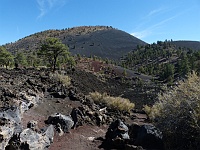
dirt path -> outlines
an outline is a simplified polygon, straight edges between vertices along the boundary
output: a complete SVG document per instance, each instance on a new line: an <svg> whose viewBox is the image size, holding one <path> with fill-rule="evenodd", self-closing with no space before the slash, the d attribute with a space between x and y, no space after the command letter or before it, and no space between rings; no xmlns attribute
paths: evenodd
<svg viewBox="0 0 200 150"><path fill-rule="evenodd" d="M99 126L85 125L79 127L75 129L70 129L70 133L66 133L62 136L59 136L57 132L55 130L54 140L49 149L50 150L94 150L99 149L98 146L101 145L101 141L95 140L93 139L100 137L104 137L108 127L107 125L98 127ZM48 117L50 115L57 112L67 115L69 115L73 107L77 107L81 105L80 102L76 101L71 101L68 99L45 99L42 103L38 104L38 106L33 108L28 111L24 113L23 117L22 122L23 127L26 128L27 124L30 120L34 120L38 121L38 128L42 128L46 126L44 122Z"/></svg>
<svg viewBox="0 0 200 150"><path fill-rule="evenodd" d="M83 125L85 126L81 126L74 130L70 130L72 131L70 133L66 133L62 136L59 136L58 133L55 134L54 139L54 143L52 143L49 150L99 150L98 145L99 147L101 145L101 141L97 140L95 140L95 138L102 137L104 137L107 130L107 126L103 126L99 127L97 126Z"/></svg>

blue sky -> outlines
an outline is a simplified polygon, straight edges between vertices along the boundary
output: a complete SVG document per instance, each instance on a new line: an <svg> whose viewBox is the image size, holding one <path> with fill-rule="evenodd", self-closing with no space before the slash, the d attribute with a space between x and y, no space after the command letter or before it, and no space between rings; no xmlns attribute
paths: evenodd
<svg viewBox="0 0 200 150"><path fill-rule="evenodd" d="M171 39L176 40L191 40L200 41L200 0L0 0L0 45L7 43L14 42L24 37L37 32L50 29L64 29L64 28L87 25L100 25L111 26L129 33L149 43L155 42L159 40Z"/></svg>

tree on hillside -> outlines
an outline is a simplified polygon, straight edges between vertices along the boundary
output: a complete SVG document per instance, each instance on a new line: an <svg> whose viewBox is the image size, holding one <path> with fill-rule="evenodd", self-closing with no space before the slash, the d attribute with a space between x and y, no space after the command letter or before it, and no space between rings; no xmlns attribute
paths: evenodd
<svg viewBox="0 0 200 150"><path fill-rule="evenodd" d="M27 66L28 62L27 64L27 59L23 52L18 52L15 57L15 59L14 57L15 63L18 67L18 65Z"/></svg>
<svg viewBox="0 0 200 150"><path fill-rule="evenodd" d="M70 66L72 69L76 64L74 57L68 55L65 59L68 66Z"/></svg>
<svg viewBox="0 0 200 150"><path fill-rule="evenodd" d="M172 83L174 79L175 68L173 64L168 64L170 63L166 64L165 63L163 70L160 75L161 79L164 80L169 83Z"/></svg>
<svg viewBox="0 0 200 150"><path fill-rule="evenodd" d="M59 65L60 65L67 62L68 59L67 59L70 53L69 52L68 47L64 44L62 44L60 40L56 38L47 38L46 40L41 46L40 50L38 51L38 55L43 56L46 62L47 60L49 64L53 71L53 73L56 69L56 66Z"/></svg>
<svg viewBox="0 0 200 150"><path fill-rule="evenodd" d="M180 75L184 75L188 74L189 70L190 72L190 67L188 59L188 55L187 57L186 53L182 53L180 57L180 60L178 62L178 72Z"/></svg>
<svg viewBox="0 0 200 150"><path fill-rule="evenodd" d="M3 47L1 45L0 50L0 65L6 66L6 70L7 68L7 67L11 65L13 62L13 55L9 52Z"/></svg>
<svg viewBox="0 0 200 150"><path fill-rule="evenodd" d="M28 66L35 67L40 65L41 61L42 60L38 57L36 52L31 52L33 53L28 53L26 57L27 57L27 60Z"/></svg>

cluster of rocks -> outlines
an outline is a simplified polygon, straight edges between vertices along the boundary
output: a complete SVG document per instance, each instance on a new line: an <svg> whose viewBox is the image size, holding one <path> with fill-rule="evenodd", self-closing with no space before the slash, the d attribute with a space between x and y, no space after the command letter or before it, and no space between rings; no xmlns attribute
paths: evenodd
<svg viewBox="0 0 200 150"><path fill-rule="evenodd" d="M20 92L16 94L12 93L12 90L5 90L4 94L5 98L6 96L11 97L12 95L12 105L8 106L1 107L0 116L0 120L1 124L0 129L0 135L1 139L0 146L1 149L27 149L28 146L29 148L30 149L44 149L49 146L52 140L53 136L53 129L50 125L45 131L39 133L38 130L33 130L31 126L29 124L28 128L23 130L23 125L22 127L21 121L24 112L28 110L35 105L37 105L42 97L42 93L37 93L29 89L30 90ZM32 125L34 124L33 122Z"/></svg>
<svg viewBox="0 0 200 150"><path fill-rule="evenodd" d="M32 107L37 107L38 104L41 103L43 98L50 95L56 98L64 98L69 97L70 100L81 100L81 96L77 95L75 88L69 88L54 79L51 79L50 73L47 71L39 71L30 69L28 70L19 69L15 70L3 70L0 74L1 81L0 92L1 105L0 116L0 149L24 149L28 150L43 149L47 149L53 141L54 131L54 127L58 131L60 136L68 132L72 128L76 128L82 121L78 118L81 113L75 109L72 110L71 116L66 116L59 113L53 114L49 116L45 123L49 126L42 128L43 129L38 128L37 121L32 120L27 124L27 128L22 127L22 123L23 113L27 111ZM72 115L73 121L71 118Z"/></svg>
<svg viewBox="0 0 200 150"><path fill-rule="evenodd" d="M108 148L133 150L152 149L157 150L163 150L164 148L162 137L162 133L154 126L150 124L146 124L142 125L134 124L128 125L130 126L125 125L125 123L120 120L115 120L117 121L112 122L109 127L105 137L105 140L102 145L104 148Z"/></svg>
<svg viewBox="0 0 200 150"><path fill-rule="evenodd" d="M60 134L60 136L64 133L68 132L72 127L74 123L70 117L60 114L54 114L50 116L46 122L50 125L41 129L38 128L37 121L32 120L28 122L27 127L26 129L22 130L21 121L19 111L17 107L14 108L10 108L6 110L1 111L0 116L1 121L0 124L0 149L17 150L17 149L22 150L22 149L27 150L39 150L37 149L43 150L48 149L48 148L53 141L54 133L54 127Z"/></svg>
<svg viewBox="0 0 200 150"><path fill-rule="evenodd" d="M57 83L49 78L48 72L44 72L30 69L28 70L19 69L15 70L7 70L1 69L0 78L0 98L1 102L0 111L0 149L27 149L25 150L32 149L30 150L39 149L44 149L48 148L53 141L54 131L54 126L50 125L43 129L38 129L36 121L30 121L28 124L26 130L22 125L23 112L30 110L29 109L34 106L36 107L38 103L41 103L45 93L46 89L49 89Z"/></svg>
<svg viewBox="0 0 200 150"><path fill-rule="evenodd" d="M55 113L57 114L54 114L48 117L48 120L46 120L46 124L50 124L55 126L56 129L60 134L61 137L63 134L64 133L70 132L68 131L73 127L74 123L74 122L71 118L70 116L63 115L59 113Z"/></svg>
<svg viewBox="0 0 200 150"><path fill-rule="evenodd" d="M84 124L85 123L87 123L95 125L101 125L105 124L109 125L109 127L105 136L105 139L100 147L102 147L106 149L113 149L111 148L117 149L138 150L146 149L163 150L164 148L162 133L159 129L157 129L154 125L145 123L139 124L135 123L132 120L132 124L125 125L127 124L123 123L125 122L124 116L129 115L131 115L129 113L123 114L117 111L110 110L105 107L100 109L100 106L95 104L87 99L83 102L87 103L87 105L83 105L80 107L72 109L71 116L74 123L73 129ZM131 119L134 120L134 118Z"/></svg>
<svg viewBox="0 0 200 150"><path fill-rule="evenodd" d="M50 79L48 72L41 72L33 70L18 70L10 71L4 70L0 75L1 80L0 93L1 104L0 117L0 149L5 149L9 150L16 149L36 150L37 149L47 149L53 141L54 131L58 131L60 136L71 131L69 129L74 129L85 124L95 125L100 126L104 124L110 125L101 146L105 148L126 149L159 149L163 148L161 132L152 125L147 124L145 125L138 125L136 124L126 125L125 121L127 117L133 120L132 116L126 112L122 112L108 108L102 104L98 105L93 102L93 100L78 92L75 87L66 87L60 83ZM58 112L49 116L45 123L48 125L43 128L38 127L38 122L33 120L29 121L26 128L23 127L21 122L24 112L35 106L36 107L46 95L56 98L68 98L73 101L80 101L81 105L75 108L73 108L69 116L64 115Z"/></svg>
<svg viewBox="0 0 200 150"><path fill-rule="evenodd" d="M13 134L19 134L21 131L22 130L21 125L21 118L19 110L17 107L12 107L10 108L1 108L0 117L0 149L5 149L5 148L8 144L9 140L12 138Z"/></svg>

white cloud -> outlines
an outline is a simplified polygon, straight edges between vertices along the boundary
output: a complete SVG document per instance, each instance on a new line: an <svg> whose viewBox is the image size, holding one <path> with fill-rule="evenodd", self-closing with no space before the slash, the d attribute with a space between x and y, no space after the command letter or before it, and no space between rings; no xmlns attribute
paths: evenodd
<svg viewBox="0 0 200 150"><path fill-rule="evenodd" d="M37 18L38 19L42 18L44 15L45 15L51 10L56 7L60 7L64 6L67 0L37 0L38 7L40 11L40 13Z"/></svg>
<svg viewBox="0 0 200 150"><path fill-rule="evenodd" d="M150 35L151 35L152 32L149 30L142 30L144 31L135 32L130 34L140 39L144 38Z"/></svg>
<svg viewBox="0 0 200 150"><path fill-rule="evenodd" d="M16 28L18 35L20 32L20 30L18 26Z"/></svg>
<svg viewBox="0 0 200 150"><path fill-rule="evenodd" d="M159 9L155 9L149 12L146 17L147 18L151 17L164 11L165 10L167 9L161 8L157 8Z"/></svg>
<svg viewBox="0 0 200 150"><path fill-rule="evenodd" d="M151 22L153 17L154 19L156 16L161 14L167 11L167 8L161 7L150 11L148 14L143 17L140 23L140 25L139 23L135 29L137 31L130 34L136 37L141 39L149 36L153 34L154 30L169 20L170 19L167 19L152 25L149 27L145 28L145 27L148 23L148 26Z"/></svg>
<svg viewBox="0 0 200 150"><path fill-rule="evenodd" d="M157 23L150 27L150 29L154 29L159 27L173 19L177 17L177 15L176 14L175 16L168 18Z"/></svg>
<svg viewBox="0 0 200 150"><path fill-rule="evenodd" d="M38 5L39 7L40 13L38 17L37 16L38 19L41 18L46 14L47 10L45 3L45 0L37 0Z"/></svg>
<svg viewBox="0 0 200 150"><path fill-rule="evenodd" d="M168 18L157 23L147 28L140 31L137 31L130 34L140 39L142 39L146 37L151 36L153 34L157 34L156 31L156 30L162 26L164 24L170 21L178 16L179 15L175 15L175 16Z"/></svg>

